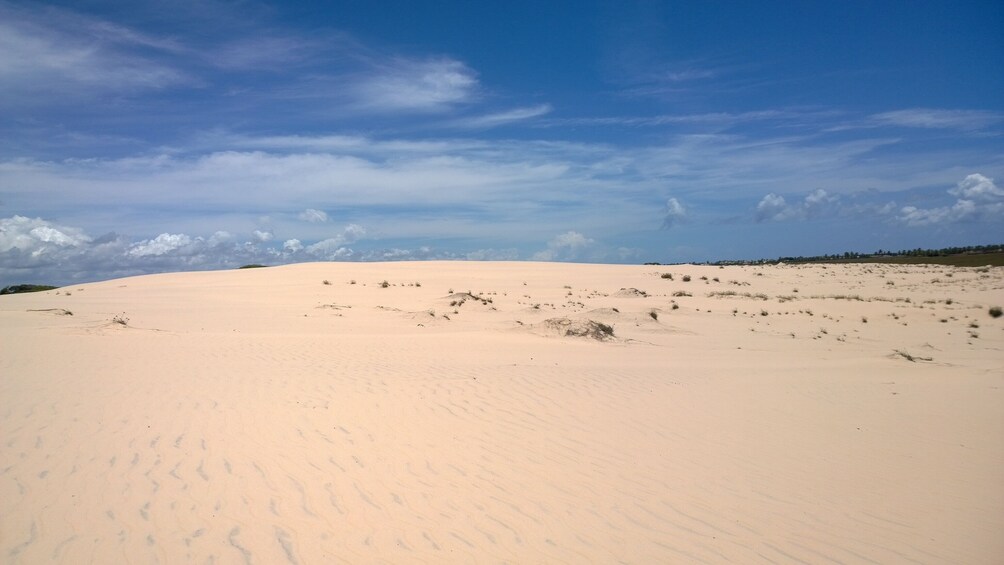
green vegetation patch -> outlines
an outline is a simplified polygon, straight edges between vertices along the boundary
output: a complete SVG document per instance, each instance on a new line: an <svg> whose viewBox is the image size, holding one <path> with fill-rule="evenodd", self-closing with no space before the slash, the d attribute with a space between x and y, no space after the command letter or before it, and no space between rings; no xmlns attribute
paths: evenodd
<svg viewBox="0 0 1004 565"><path fill-rule="evenodd" d="M47 285L23 284L18 285L11 285L0 289L0 295L25 293L47 291L57 289L60 287Z"/></svg>

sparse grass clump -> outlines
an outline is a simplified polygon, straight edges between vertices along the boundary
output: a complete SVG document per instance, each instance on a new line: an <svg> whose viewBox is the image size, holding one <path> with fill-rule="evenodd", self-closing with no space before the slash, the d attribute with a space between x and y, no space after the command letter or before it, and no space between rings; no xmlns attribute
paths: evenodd
<svg viewBox="0 0 1004 565"><path fill-rule="evenodd" d="M658 321L658 313L654 310L649 312L650 317L654 320Z"/></svg>
<svg viewBox="0 0 1004 565"><path fill-rule="evenodd" d="M707 294L708 297L713 297L720 296L724 297L729 296L736 296L738 292L729 290L727 291L715 291Z"/></svg>
<svg viewBox="0 0 1004 565"><path fill-rule="evenodd" d="M129 319L123 314L117 314L112 318L112 322L119 325L124 326L128 326Z"/></svg>
<svg viewBox="0 0 1004 565"><path fill-rule="evenodd" d="M380 287L383 288L387 288L391 285L390 284L387 280L385 280L380 283Z"/></svg>
<svg viewBox="0 0 1004 565"><path fill-rule="evenodd" d="M677 291L673 293L674 298L675 297L690 297L693 295L692 294L685 291Z"/></svg>
<svg viewBox="0 0 1004 565"><path fill-rule="evenodd" d="M998 318L1004 315L1004 312L1000 306L994 306L989 309L989 315L994 318Z"/></svg>
<svg viewBox="0 0 1004 565"><path fill-rule="evenodd" d="M663 273L662 275L661 273L661 278L671 280L673 280L673 276L672 273Z"/></svg>
<svg viewBox="0 0 1004 565"><path fill-rule="evenodd" d="M679 305L674 303L671 307L672 310L676 310L679 309Z"/></svg>
<svg viewBox="0 0 1004 565"><path fill-rule="evenodd" d="M691 280L691 279L690 275L685 275L682 277L682 281L685 282L690 282Z"/></svg>
<svg viewBox="0 0 1004 565"><path fill-rule="evenodd" d="M328 280L326 279L322 281L323 286L324 285L331 285L331 282Z"/></svg>
<svg viewBox="0 0 1004 565"><path fill-rule="evenodd" d="M899 356L911 362L922 361L931 361L934 359L930 357L926 357L915 356L905 351L895 350L894 353Z"/></svg>

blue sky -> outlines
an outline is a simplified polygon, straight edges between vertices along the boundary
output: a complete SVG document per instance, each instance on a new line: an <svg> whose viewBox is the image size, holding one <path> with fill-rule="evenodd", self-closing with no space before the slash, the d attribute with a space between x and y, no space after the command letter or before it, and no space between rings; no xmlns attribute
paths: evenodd
<svg viewBox="0 0 1004 565"><path fill-rule="evenodd" d="M80 281L151 272L323 260L504 259L630 263L692 261L991 243L1004 241L1004 9L1000 2L356 2L0 2L0 283Z"/></svg>

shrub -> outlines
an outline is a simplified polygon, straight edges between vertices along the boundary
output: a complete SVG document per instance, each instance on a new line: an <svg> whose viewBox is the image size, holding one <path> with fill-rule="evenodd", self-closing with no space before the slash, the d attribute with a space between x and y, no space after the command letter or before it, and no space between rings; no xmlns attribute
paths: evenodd
<svg viewBox="0 0 1004 565"><path fill-rule="evenodd" d="M683 282L690 282L691 278L690 275L684 275L682 278Z"/></svg>
<svg viewBox="0 0 1004 565"><path fill-rule="evenodd" d="M249 264L239 267L239 269L244 269L261 268L266 267L266 265L260 264Z"/></svg>
<svg viewBox="0 0 1004 565"><path fill-rule="evenodd" d="M994 306L989 309L989 313L991 317L996 318L1001 317L1004 312L1000 306Z"/></svg>
<svg viewBox="0 0 1004 565"><path fill-rule="evenodd" d="M657 321L658 319L658 314L657 312L653 310L654 311L650 311L649 314L652 319Z"/></svg>
<svg viewBox="0 0 1004 565"><path fill-rule="evenodd" d="M60 287L46 285L24 284L17 285L12 285L0 289L0 295L23 293L47 291L59 288Z"/></svg>
<svg viewBox="0 0 1004 565"><path fill-rule="evenodd" d="M380 283L380 287L383 288L387 288L391 285L390 284L387 280L385 280Z"/></svg>
<svg viewBox="0 0 1004 565"><path fill-rule="evenodd" d="M673 280L673 275L670 273L663 273L662 275L661 273L661 278L671 280Z"/></svg>
<svg viewBox="0 0 1004 565"><path fill-rule="evenodd" d="M679 307L679 305L674 303L671 307L672 310L677 310Z"/></svg>
<svg viewBox="0 0 1004 565"><path fill-rule="evenodd" d="M331 282L328 280L326 279L322 281L323 286L324 285L331 285Z"/></svg>

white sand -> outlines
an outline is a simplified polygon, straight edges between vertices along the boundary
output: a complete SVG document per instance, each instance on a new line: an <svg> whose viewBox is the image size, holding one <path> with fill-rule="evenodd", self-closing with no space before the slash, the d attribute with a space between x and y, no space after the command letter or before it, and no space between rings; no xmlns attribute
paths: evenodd
<svg viewBox="0 0 1004 565"><path fill-rule="evenodd" d="M10 563L430 563L469 562L662 563L1002 563L1004 554L1004 318L991 319L987 307L1004 303L1004 271L912 266L793 266L732 268L439 262L378 264L307 264L251 270L145 276L0 299L0 561ZM561 316L611 324L614 340L560 337L542 321ZM449 289L491 298L450 307ZM707 296L716 290L766 294L768 298ZM619 290L631 287L647 291L647 298Z"/></svg>

